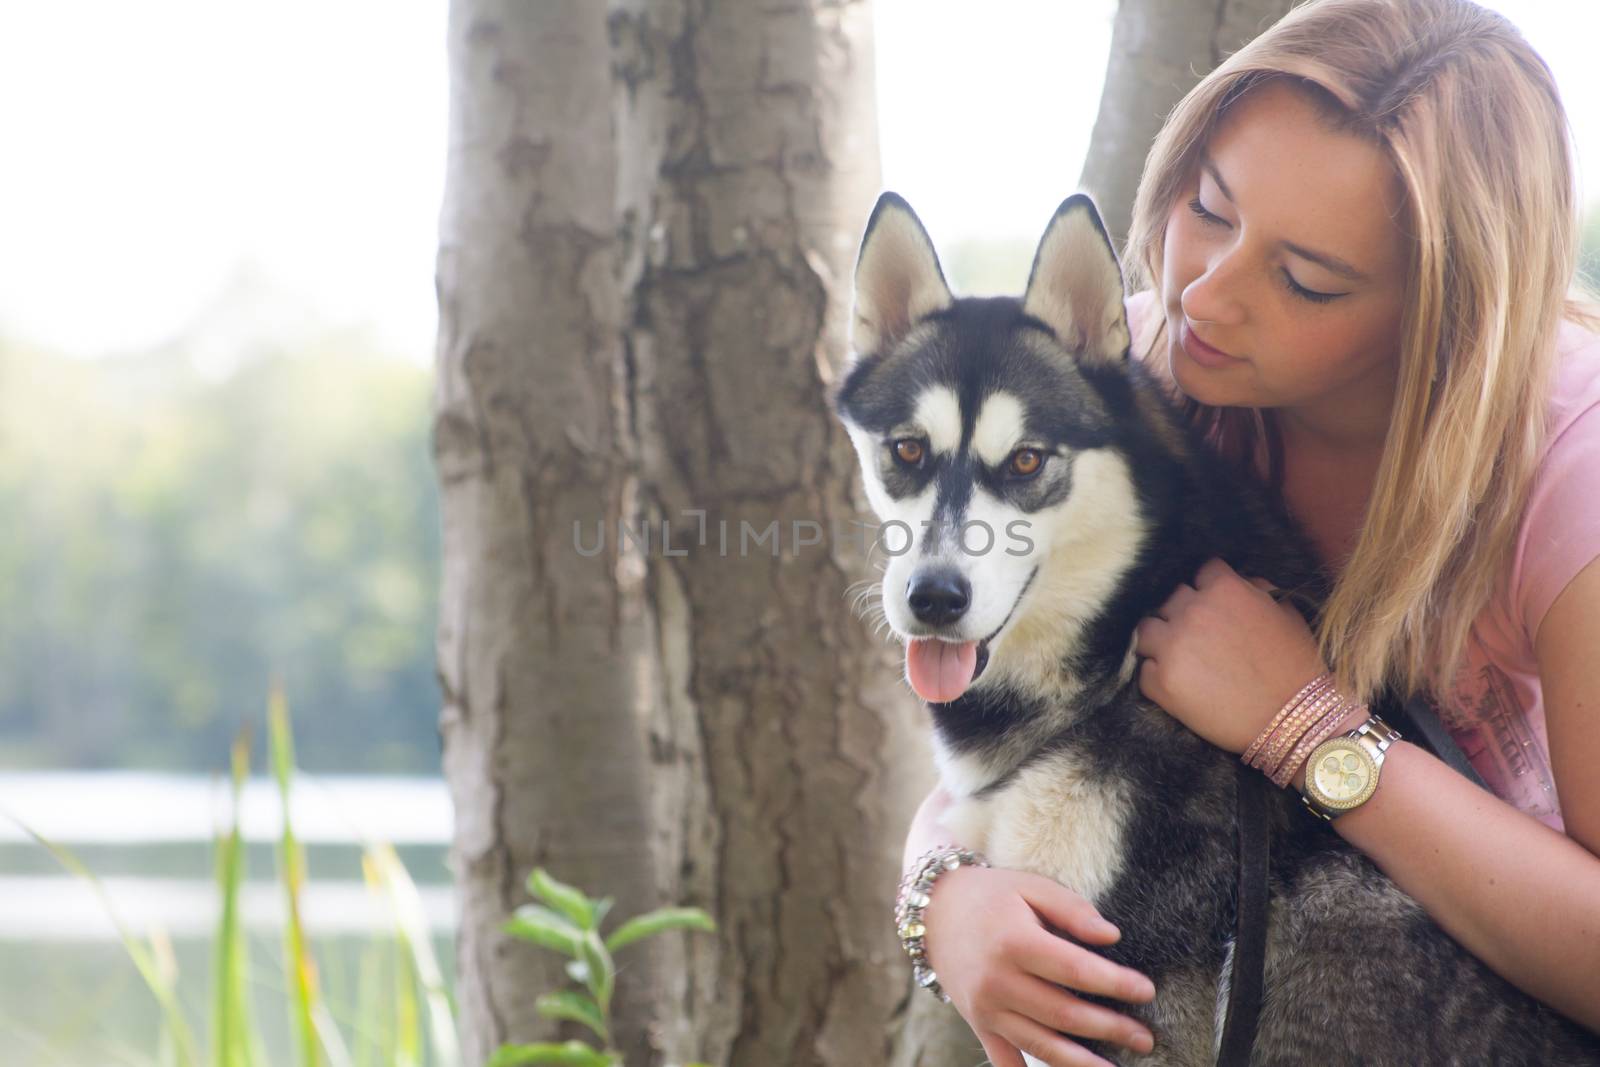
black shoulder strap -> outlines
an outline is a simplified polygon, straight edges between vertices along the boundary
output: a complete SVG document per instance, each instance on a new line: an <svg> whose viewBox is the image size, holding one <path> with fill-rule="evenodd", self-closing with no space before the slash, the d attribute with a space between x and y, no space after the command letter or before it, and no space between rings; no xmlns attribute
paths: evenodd
<svg viewBox="0 0 1600 1067"><path fill-rule="evenodd" d="M1442 761L1481 788L1489 789L1483 779L1471 765L1440 719L1427 698L1419 695L1403 701L1391 698L1380 715L1400 732L1403 737L1421 744Z"/></svg>

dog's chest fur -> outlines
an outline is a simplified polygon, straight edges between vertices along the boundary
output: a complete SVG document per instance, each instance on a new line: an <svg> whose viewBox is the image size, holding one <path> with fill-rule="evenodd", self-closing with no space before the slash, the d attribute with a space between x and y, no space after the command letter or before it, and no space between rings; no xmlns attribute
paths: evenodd
<svg viewBox="0 0 1600 1067"><path fill-rule="evenodd" d="M1124 834L1133 807L1127 782L1094 773L1086 759L1071 751L1057 751L1025 767L1001 790L958 800L947 812L943 821L956 840L978 842L992 863L1001 867L1024 870L1050 877L1093 902L1104 896L1124 870Z"/></svg>
<svg viewBox="0 0 1600 1067"><path fill-rule="evenodd" d="M1220 982L1229 939L1227 896L1234 874L1232 768L1227 761L1129 688L1099 707L1091 720L1077 722L1045 741L1017 767L977 785L974 765L957 757L942 760L947 789L959 782L973 789L949 807L942 821L953 838L983 849L993 865L1045 875L1079 894L1124 932L1117 944L1095 948L1101 956L1148 974L1157 984L1157 1000L1140 1006L1083 996L1140 1019L1160 1035L1160 1054L1141 1062L1198 1064L1213 1057ZM1090 1044L1100 1055L1115 1059L1124 1050Z"/></svg>

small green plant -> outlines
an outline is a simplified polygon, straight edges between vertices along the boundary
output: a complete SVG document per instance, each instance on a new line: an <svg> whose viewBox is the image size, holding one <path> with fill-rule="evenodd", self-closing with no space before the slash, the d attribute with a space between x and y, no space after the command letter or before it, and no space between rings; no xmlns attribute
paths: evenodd
<svg viewBox="0 0 1600 1067"><path fill-rule="evenodd" d="M616 974L613 953L639 940L672 929L716 930L712 918L701 909L684 907L658 909L627 920L602 939L600 926L613 904L612 898L591 898L579 890L556 880L541 868L529 875L526 888L543 904L528 903L518 908L504 928L512 935L567 956L566 972L582 989L567 989L539 996L535 1009L546 1018L576 1022L588 1028L605 1047L599 1049L581 1040L502 1046L488 1062L488 1067L514 1067L531 1064L552 1064L564 1067L621 1067L622 1055L611 1047L610 1008Z"/></svg>

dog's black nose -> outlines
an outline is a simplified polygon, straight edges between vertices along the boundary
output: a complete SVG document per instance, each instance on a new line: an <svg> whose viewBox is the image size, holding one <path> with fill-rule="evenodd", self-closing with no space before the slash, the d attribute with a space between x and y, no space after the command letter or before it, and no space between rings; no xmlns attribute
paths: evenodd
<svg viewBox="0 0 1600 1067"><path fill-rule="evenodd" d="M948 570L938 570L915 574L908 584L908 603L915 617L928 626L942 626L957 620L963 615L970 603L970 584L960 573Z"/></svg>

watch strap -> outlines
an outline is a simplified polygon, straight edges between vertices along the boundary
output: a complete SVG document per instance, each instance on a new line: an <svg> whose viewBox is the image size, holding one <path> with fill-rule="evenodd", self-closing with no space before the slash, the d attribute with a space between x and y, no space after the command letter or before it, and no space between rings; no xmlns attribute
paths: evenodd
<svg viewBox="0 0 1600 1067"><path fill-rule="evenodd" d="M1395 741L1402 739L1400 733L1374 713L1366 720L1345 736L1358 742L1367 741L1371 743L1369 749L1380 768L1387 750Z"/></svg>

